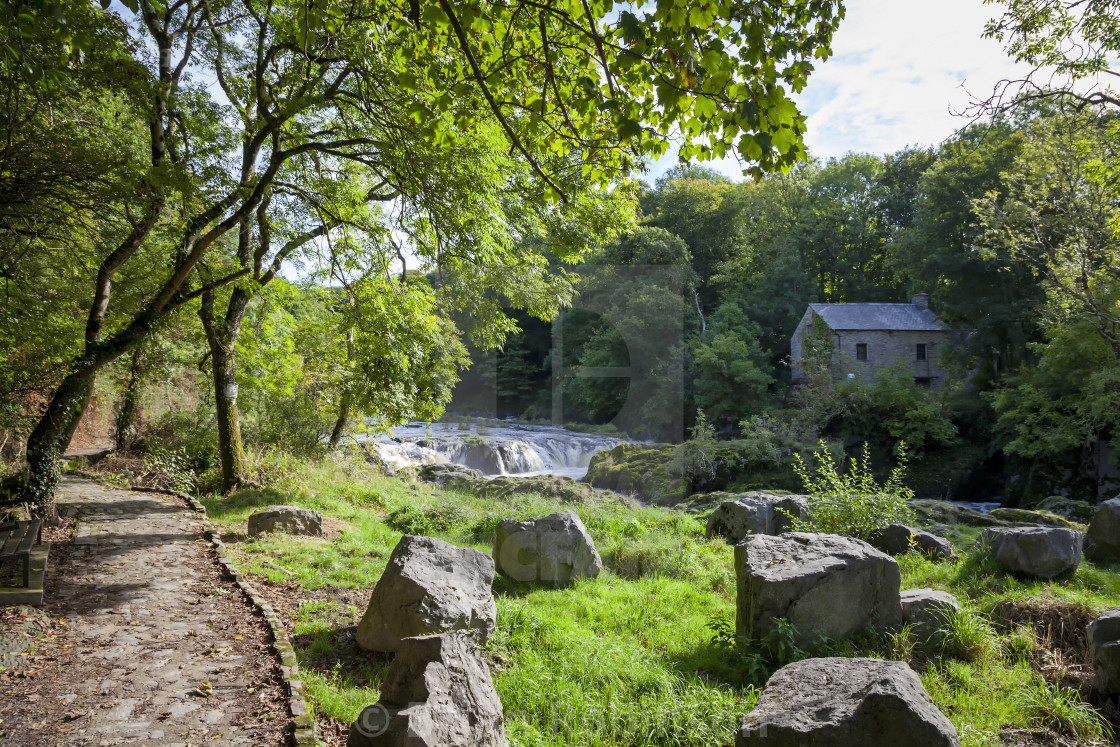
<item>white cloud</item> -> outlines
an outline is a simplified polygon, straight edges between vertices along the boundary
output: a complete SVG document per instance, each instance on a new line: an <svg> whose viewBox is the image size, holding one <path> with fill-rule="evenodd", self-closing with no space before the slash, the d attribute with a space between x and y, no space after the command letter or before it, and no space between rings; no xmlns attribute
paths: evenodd
<svg viewBox="0 0 1120 747"><path fill-rule="evenodd" d="M808 117L806 140L813 154L825 158L850 152L890 153L910 144L929 145L943 141L968 121L951 113L968 107L969 93L986 95L1000 79L1028 71L1010 60L997 40L982 38L985 23L1002 8L972 0L851 0L833 42L834 56L818 66L804 92L796 98Z"/></svg>

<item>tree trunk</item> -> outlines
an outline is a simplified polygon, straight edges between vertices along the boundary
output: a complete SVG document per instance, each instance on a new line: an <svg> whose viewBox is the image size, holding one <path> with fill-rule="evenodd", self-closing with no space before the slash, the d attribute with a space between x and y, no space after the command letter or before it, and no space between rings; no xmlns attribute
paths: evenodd
<svg viewBox="0 0 1120 747"><path fill-rule="evenodd" d="M235 289L231 296L225 319L216 324L214 313L214 293L203 294L199 312L210 348L213 371L220 463L222 474L222 489L224 493L233 492L244 482L247 470L244 447L240 431L236 369L236 344L244 314L251 296L239 289Z"/></svg>
<svg viewBox="0 0 1120 747"><path fill-rule="evenodd" d="M91 397L96 377L97 366L88 366L71 372L62 381L48 404L46 411L28 438L27 447L27 460L29 467L29 475L26 493L28 500L34 504L34 513L50 525L56 525L58 518L53 495L61 477L59 461L71 440Z"/></svg>
<svg viewBox="0 0 1120 747"><path fill-rule="evenodd" d="M342 396L340 403L338 416L330 438L330 444L331 448L336 448L345 432L348 423L351 400L351 395L349 391L345 391Z"/></svg>
<svg viewBox="0 0 1120 747"><path fill-rule="evenodd" d="M116 450L123 452L128 450L132 443L137 429L140 410L140 396L142 380L144 373L144 358L142 348L138 346L132 353L128 379L119 404L117 410L115 421L114 445Z"/></svg>
<svg viewBox="0 0 1120 747"><path fill-rule="evenodd" d="M348 423L350 409L352 401L352 395L348 386L342 394L339 409L339 414L330 438L330 447L336 449L344 433ZM347 351L348 361L352 360L354 356L354 331L352 326L348 331L347 336Z"/></svg>
<svg viewBox="0 0 1120 747"><path fill-rule="evenodd" d="M236 378L235 358L232 352L217 352L222 348L212 348L214 374L217 426L219 439L219 455L222 472L222 487L224 494L236 490L245 479L246 469L245 452L239 426L238 389Z"/></svg>

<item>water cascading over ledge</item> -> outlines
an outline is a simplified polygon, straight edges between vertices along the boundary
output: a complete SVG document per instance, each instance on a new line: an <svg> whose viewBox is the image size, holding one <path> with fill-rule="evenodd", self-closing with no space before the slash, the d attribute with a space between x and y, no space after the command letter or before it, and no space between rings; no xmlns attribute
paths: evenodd
<svg viewBox="0 0 1120 747"><path fill-rule="evenodd" d="M385 462L395 469L424 464L454 463L475 469L487 476L553 474L579 479L585 475L592 455L625 441L619 438L571 431L559 427L527 424L504 421L488 421L468 426L452 423L410 424L393 428L391 433L372 442Z"/></svg>

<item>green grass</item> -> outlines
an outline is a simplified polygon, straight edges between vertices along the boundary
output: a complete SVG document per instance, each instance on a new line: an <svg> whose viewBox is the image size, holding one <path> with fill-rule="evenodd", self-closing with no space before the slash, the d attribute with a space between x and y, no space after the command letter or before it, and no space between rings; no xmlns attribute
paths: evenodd
<svg viewBox="0 0 1120 747"><path fill-rule="evenodd" d="M1091 705L1082 701L1078 691L1038 679L1018 694L1016 701L1021 715L1029 723L1076 739L1079 743L1111 739L1113 730Z"/></svg>
<svg viewBox="0 0 1120 747"><path fill-rule="evenodd" d="M599 493L580 504L529 494L491 498L383 477L359 461L333 456L318 464L289 461L278 466L268 488L241 491L231 498L203 496L213 522L227 529L227 542L242 570L276 582L295 582L316 599L300 606L292 632L308 694L317 711L347 724L376 697L389 657L360 653L349 632L365 609L331 600L330 588L358 589L364 601L403 532L422 533L489 553L499 518L527 519L566 509L577 510L593 537L606 566L600 578L557 589L495 580L498 626L486 649L505 711L511 743L518 746L635 745L714 745L728 743L758 695L741 663L746 657L729 656L713 639L712 620L733 618L735 589L731 546L703 538L703 517L662 508L635 508ZM958 596L964 609L950 621L945 650L918 645L904 634L832 642L824 654L908 659L915 663L932 698L958 728L964 745L998 745L1000 728L1037 726L1047 709L1029 705L1022 694L1039 687L1038 652L1047 642L1042 631L1030 628L1033 614L1078 618L1120 604L1120 579L1113 568L1084 563L1073 575L1050 582L1016 580L969 551L974 531L964 531L959 563L939 563L916 555L899 558L904 588L943 588ZM323 511L338 534L329 539L298 539L281 535L250 541L237 533L253 510L269 504L294 504ZM1068 708L1069 694L1059 689L1049 700L1054 723L1083 714L1086 704Z"/></svg>

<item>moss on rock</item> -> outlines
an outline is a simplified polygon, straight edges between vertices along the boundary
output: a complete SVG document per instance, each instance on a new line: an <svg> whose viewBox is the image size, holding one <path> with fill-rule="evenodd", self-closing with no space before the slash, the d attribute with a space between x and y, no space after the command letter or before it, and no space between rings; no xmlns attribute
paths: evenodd
<svg viewBox="0 0 1120 747"><path fill-rule="evenodd" d="M1041 510L1032 510L1017 508L999 508L991 510L988 515L995 518L1009 522L1024 523L1048 526L1053 526L1083 530L1085 525L1076 523L1049 511Z"/></svg>
<svg viewBox="0 0 1120 747"><path fill-rule="evenodd" d="M1053 496L1045 499L1035 506L1035 510L1050 512L1069 520L1086 524L1091 521L1097 510L1096 506L1086 501L1072 499L1061 496Z"/></svg>
<svg viewBox="0 0 1120 747"><path fill-rule="evenodd" d="M685 499L690 492L688 480L670 472L670 464L676 447L670 444L654 444L624 443L593 455L585 480L592 486L634 496L646 501L662 505L674 505Z"/></svg>
<svg viewBox="0 0 1120 747"><path fill-rule="evenodd" d="M928 526L938 524L945 525L960 524L970 526L1008 526L1010 522L969 507L945 501L927 500L912 500L910 504L918 518L918 523L923 526Z"/></svg>

